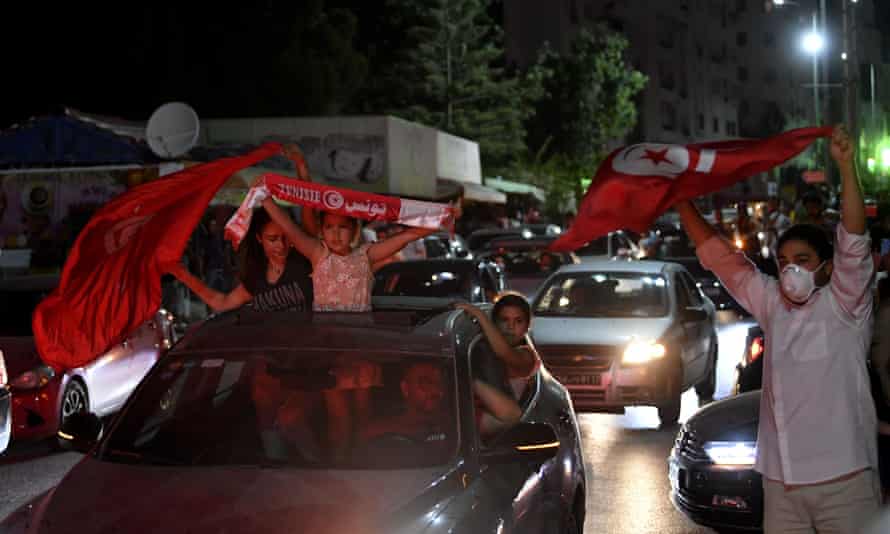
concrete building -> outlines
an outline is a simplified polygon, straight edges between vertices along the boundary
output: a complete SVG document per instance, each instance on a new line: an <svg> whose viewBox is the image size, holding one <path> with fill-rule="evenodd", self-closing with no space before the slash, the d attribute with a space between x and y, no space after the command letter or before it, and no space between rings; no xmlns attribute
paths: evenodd
<svg viewBox="0 0 890 534"><path fill-rule="evenodd" d="M582 27L600 21L625 34L630 42L628 60L650 79L640 99L638 126L626 141L685 143L740 137L764 137L790 127L816 123L813 86L813 60L801 47L802 35L811 28L813 13L819 10L820 0L800 0L779 6L768 0L567 0L511 0L503 4L507 57L521 66L529 63L546 40L559 52L568 52L572 39ZM858 0L847 5L856 13L847 26L855 37L855 51L847 51L852 73L869 72L869 65L881 63L881 34L875 22L875 0ZM820 65L820 83L840 84L843 80L842 0L821 0L826 5L827 42ZM843 121L843 88L837 87L819 89L820 114L823 124ZM740 185L737 194L761 196L767 194L769 176ZM859 110L869 107L862 101ZM860 99L867 91L857 91Z"/></svg>

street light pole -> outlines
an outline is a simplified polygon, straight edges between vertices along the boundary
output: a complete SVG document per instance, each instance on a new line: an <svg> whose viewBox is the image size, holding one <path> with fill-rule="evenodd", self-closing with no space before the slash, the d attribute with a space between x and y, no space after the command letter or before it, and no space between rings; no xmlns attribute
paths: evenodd
<svg viewBox="0 0 890 534"><path fill-rule="evenodd" d="M820 82L818 65L819 63L819 52L815 48L811 50L813 61L813 92L815 116L814 117L816 126L821 126L821 113L819 89ZM819 35L817 15L817 12L813 11L813 37Z"/></svg>

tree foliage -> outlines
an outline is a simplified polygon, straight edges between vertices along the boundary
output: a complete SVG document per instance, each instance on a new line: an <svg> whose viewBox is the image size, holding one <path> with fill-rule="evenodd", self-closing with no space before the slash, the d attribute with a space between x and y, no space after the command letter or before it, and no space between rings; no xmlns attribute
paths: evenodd
<svg viewBox="0 0 890 534"><path fill-rule="evenodd" d="M635 99L647 82L646 76L629 66L625 59L625 52L628 46L627 38L601 25L580 30L571 45L569 53L562 55L550 54L543 64L553 70L553 75L545 84L546 97L542 101L530 127L530 141L536 155L527 159L526 175L533 175L529 179L548 189L554 198L550 210L571 200L572 196L580 198L582 183L595 173L598 165L605 155L608 144L619 141L635 127L638 117Z"/></svg>
<svg viewBox="0 0 890 534"><path fill-rule="evenodd" d="M364 104L366 110L374 109L428 125L479 142L483 163L489 170L513 161L526 150L524 122L534 113L534 102L543 95L543 84L548 70L536 65L524 73L513 72L505 66L502 31L488 15L490 0L389 0L386 8L393 14L387 34L404 36L395 51L381 51L380 55L391 60L388 64L372 61L381 67L379 78L370 88Z"/></svg>

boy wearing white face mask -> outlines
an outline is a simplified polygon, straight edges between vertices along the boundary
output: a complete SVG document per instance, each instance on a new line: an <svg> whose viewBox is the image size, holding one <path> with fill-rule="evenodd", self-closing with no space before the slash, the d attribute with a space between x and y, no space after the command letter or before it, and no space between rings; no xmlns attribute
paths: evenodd
<svg viewBox="0 0 890 534"><path fill-rule="evenodd" d="M877 423L866 364L872 329L872 300L871 283L874 273L863 202L853 163L854 149L845 128L837 127L831 140L831 153L840 171L842 182L842 223L837 226L836 248L822 228L808 225L793 226L780 237L777 246L780 281L760 273L751 262L716 234L690 201L675 206L687 232L696 245L700 262L717 275L735 299L753 315L765 332L766 344L755 469L764 476L764 532L860 532L877 511L881 501L877 453Z"/></svg>

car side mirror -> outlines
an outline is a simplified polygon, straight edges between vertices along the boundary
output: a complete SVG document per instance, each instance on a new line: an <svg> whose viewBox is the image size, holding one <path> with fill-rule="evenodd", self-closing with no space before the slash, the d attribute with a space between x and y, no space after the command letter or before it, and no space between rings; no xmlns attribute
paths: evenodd
<svg viewBox="0 0 890 534"><path fill-rule="evenodd" d="M698 308L690 308L685 308L684 315L684 320L691 322L699 322L707 320L708 316L706 311L702 309Z"/></svg>
<svg viewBox="0 0 890 534"><path fill-rule="evenodd" d="M70 415L64 419L57 433L57 440L60 447L65 450L86 453L92 449L102 436L103 428L102 422L96 414L89 412L79 412Z"/></svg>
<svg viewBox="0 0 890 534"><path fill-rule="evenodd" d="M521 422L510 428L497 437L488 449L482 452L483 459L489 463L504 464L524 460L542 463L556 456L560 446L560 442L553 428L546 424Z"/></svg>

